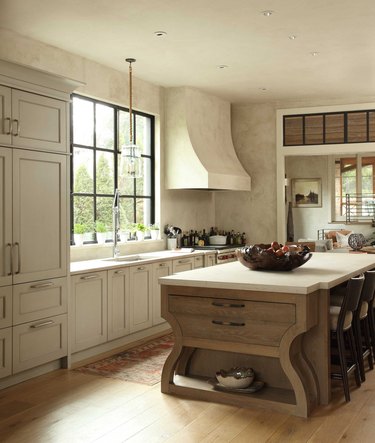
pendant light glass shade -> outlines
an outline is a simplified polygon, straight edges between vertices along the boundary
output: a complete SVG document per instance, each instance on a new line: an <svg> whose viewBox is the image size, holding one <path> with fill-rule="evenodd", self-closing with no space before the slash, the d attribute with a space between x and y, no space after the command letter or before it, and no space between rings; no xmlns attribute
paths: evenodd
<svg viewBox="0 0 375 443"><path fill-rule="evenodd" d="M142 177L143 173L143 161L141 156L141 152L138 146L132 143L133 144L127 144L122 147L121 156L121 172L125 174L126 177L131 178L138 178Z"/></svg>
<svg viewBox="0 0 375 443"><path fill-rule="evenodd" d="M138 178L142 177L143 173L143 160L141 156L141 151L139 147L133 142L133 124L132 101L132 63L136 61L135 59L131 58L127 58L126 60L129 64L129 143L121 147L121 165L120 170L122 174L129 178Z"/></svg>

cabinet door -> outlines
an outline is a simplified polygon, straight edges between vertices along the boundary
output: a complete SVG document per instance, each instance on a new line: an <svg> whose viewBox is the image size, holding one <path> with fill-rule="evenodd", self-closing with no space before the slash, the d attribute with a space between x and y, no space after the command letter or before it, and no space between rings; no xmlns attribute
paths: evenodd
<svg viewBox="0 0 375 443"><path fill-rule="evenodd" d="M67 152L66 102L23 91L17 90L12 90L12 122L13 126L12 133L12 144L23 147L33 148L39 150L44 150L60 152Z"/></svg>
<svg viewBox="0 0 375 443"><path fill-rule="evenodd" d="M172 261L164 261L166 262L154 263L153 266L153 291L152 289L153 299L152 303L153 307L153 325L157 325L166 321L161 317L161 288L158 280L160 277L164 277L172 274Z"/></svg>
<svg viewBox="0 0 375 443"><path fill-rule="evenodd" d="M190 258L182 258L177 260L173 260L173 273L176 273L190 270L194 269L194 258L192 257Z"/></svg>
<svg viewBox="0 0 375 443"><path fill-rule="evenodd" d="M129 277L129 268L121 268L123 269L111 270L108 271L108 340L112 340L127 335L130 330L130 301L129 292L130 288Z"/></svg>
<svg viewBox="0 0 375 443"><path fill-rule="evenodd" d="M12 231L12 153L10 148L0 148L0 286L8 285L12 284L11 255Z"/></svg>
<svg viewBox="0 0 375 443"><path fill-rule="evenodd" d="M12 286L5 287L1 287L0 290L0 329L12 326Z"/></svg>
<svg viewBox="0 0 375 443"><path fill-rule="evenodd" d="M51 317L42 320L13 327L13 373L17 373L36 366L58 359L67 355L67 315L65 314L59 316Z"/></svg>
<svg viewBox="0 0 375 443"><path fill-rule="evenodd" d="M11 89L4 86L0 86L0 143L5 144L11 144Z"/></svg>
<svg viewBox="0 0 375 443"><path fill-rule="evenodd" d="M5 377L11 375L12 371L12 328L10 327L4 329L0 329L0 378Z"/></svg>
<svg viewBox="0 0 375 443"><path fill-rule="evenodd" d="M152 300L151 296L152 292L152 265L146 265L130 267L130 331L133 332L148 328L148 327L152 326Z"/></svg>
<svg viewBox="0 0 375 443"><path fill-rule="evenodd" d="M20 283L64 276L67 274L67 200L66 177L66 157L61 155L19 150L14 150L13 157L13 283Z"/></svg>
<svg viewBox="0 0 375 443"><path fill-rule="evenodd" d="M216 254L206 254L204 257L204 263L205 267L208 267L216 265Z"/></svg>
<svg viewBox="0 0 375 443"><path fill-rule="evenodd" d="M194 257L194 269L200 268L204 267L204 259L203 254L202 256L198 256Z"/></svg>
<svg viewBox="0 0 375 443"><path fill-rule="evenodd" d="M73 276L71 280L72 285L72 289L71 293L72 299L71 309L72 313L72 352L80 351L107 341L107 271L93 273Z"/></svg>

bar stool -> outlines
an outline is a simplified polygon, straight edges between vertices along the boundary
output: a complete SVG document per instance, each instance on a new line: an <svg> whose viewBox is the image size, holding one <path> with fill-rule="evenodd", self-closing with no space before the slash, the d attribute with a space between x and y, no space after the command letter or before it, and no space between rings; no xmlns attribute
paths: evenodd
<svg viewBox="0 0 375 443"><path fill-rule="evenodd" d="M363 276L352 278L348 281L342 300L341 306L330 305L330 312L331 346L331 364L336 362L334 350L334 345L337 344L338 355L340 371L336 372L331 371L331 378L335 379L339 379L343 381L344 392L346 401L350 401L349 384L348 375L354 371L356 383L358 387L361 385L360 372L354 336L352 326L353 315L358 306L361 293L365 278ZM346 349L345 340L347 338L348 346L348 350ZM347 351L349 352L349 361L346 355Z"/></svg>
<svg viewBox="0 0 375 443"><path fill-rule="evenodd" d="M371 370L374 368L373 361L370 327L370 306L372 310L374 297L375 285L375 270L365 272L365 281L362 290L358 307L354 314L353 323L353 328L356 344L360 368L361 380L365 382L365 373L364 362L367 357L368 361L368 365Z"/></svg>

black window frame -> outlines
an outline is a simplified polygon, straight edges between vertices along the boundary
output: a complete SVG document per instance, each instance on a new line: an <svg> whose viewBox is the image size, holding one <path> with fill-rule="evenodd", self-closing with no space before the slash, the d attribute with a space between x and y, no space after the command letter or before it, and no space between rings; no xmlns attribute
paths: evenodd
<svg viewBox="0 0 375 443"><path fill-rule="evenodd" d="M94 199L93 210L94 224L96 220L96 203L98 197L114 197L115 190L118 186L118 159L121 152L119 144L118 130L119 126L119 115L120 111L129 112L129 108L123 107L115 104L74 93L75 94L71 94L70 107L70 207L70 244L74 246L74 196L80 196ZM96 147L96 104L107 106L113 109L114 113L114 145L113 149L114 157L114 187L113 194L102 194L96 192L96 152L110 152L106 149ZM137 223L137 200L144 199L150 199L150 224L155 224L155 116L139 111L132 110L133 118L133 142L137 142L136 120L137 116L146 117L150 119L150 155L141 154L142 158L146 158L150 159L151 168L150 184L150 195L137 195L136 190L137 185L136 178L134 180L132 194L121 194L121 199L126 198L133 198L133 222ZM77 144L73 144L73 134L74 130L73 123L73 98L75 97L92 102L94 106L94 133L93 146ZM74 185L74 147L89 149L93 151L94 170L93 173L93 193L76 193L73 191ZM95 238L91 241L85 241L85 244L96 244Z"/></svg>

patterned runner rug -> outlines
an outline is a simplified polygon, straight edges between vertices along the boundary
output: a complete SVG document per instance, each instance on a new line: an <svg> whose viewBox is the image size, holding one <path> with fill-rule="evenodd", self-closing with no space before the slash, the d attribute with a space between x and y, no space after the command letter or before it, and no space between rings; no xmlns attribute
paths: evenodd
<svg viewBox="0 0 375 443"><path fill-rule="evenodd" d="M153 385L160 382L162 369L165 361L172 349L174 341L172 333L152 341L93 363L74 369L83 373L100 375L102 376L149 385Z"/></svg>

